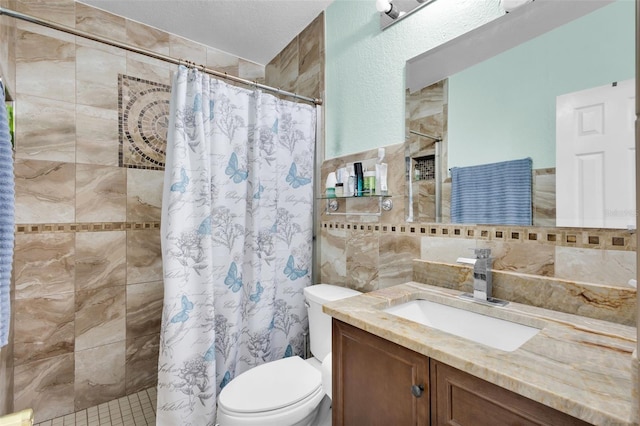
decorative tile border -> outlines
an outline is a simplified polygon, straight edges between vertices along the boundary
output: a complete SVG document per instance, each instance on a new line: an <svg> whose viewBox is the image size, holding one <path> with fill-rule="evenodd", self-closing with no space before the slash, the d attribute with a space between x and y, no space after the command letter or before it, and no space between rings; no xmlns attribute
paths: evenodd
<svg viewBox="0 0 640 426"><path fill-rule="evenodd" d="M119 167L158 170L164 170L169 113L169 106L171 91L171 87L167 85L119 74L118 78L119 96L119 133L120 137L119 156Z"/></svg>
<svg viewBox="0 0 640 426"><path fill-rule="evenodd" d="M42 224L17 224L15 227L15 234L40 234L44 233L73 232L94 232L115 231L138 230L160 229L160 221L153 221L151 222L111 222L89 223L72 223Z"/></svg>
<svg viewBox="0 0 640 426"><path fill-rule="evenodd" d="M620 229L578 228L545 228L541 227L485 226L441 224L415 224L411 223L397 224L372 224L333 222L326 221L321 224L322 229L342 229L366 232L375 232L405 234L413 234L417 236L471 239L479 240L513 242L532 242L547 245L595 249L627 251L636 251L637 246L635 232Z"/></svg>

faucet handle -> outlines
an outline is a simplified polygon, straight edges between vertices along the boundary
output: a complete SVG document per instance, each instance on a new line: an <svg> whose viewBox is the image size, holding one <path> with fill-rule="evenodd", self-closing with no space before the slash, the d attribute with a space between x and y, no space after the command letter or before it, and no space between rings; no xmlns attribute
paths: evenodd
<svg viewBox="0 0 640 426"><path fill-rule="evenodd" d="M483 249L476 248L474 251L475 255L477 259L487 259L491 257L491 249L489 248L481 248Z"/></svg>

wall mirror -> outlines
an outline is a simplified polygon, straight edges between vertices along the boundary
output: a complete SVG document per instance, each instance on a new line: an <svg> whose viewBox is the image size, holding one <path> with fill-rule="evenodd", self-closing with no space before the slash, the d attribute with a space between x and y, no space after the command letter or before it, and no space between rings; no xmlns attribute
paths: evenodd
<svg viewBox="0 0 640 426"><path fill-rule="evenodd" d="M480 165L526 158L532 158L532 225L537 226L590 227L626 228L635 225L635 160L633 134L635 77L635 3L623 0L550 1L538 0L523 6L487 24L407 61L406 72L406 109L407 221L451 223L450 207L451 189L450 168ZM570 142L588 146L573 162L576 167L568 168L572 160L567 160L556 142L556 133L561 134L562 99L582 96L583 92L600 89L622 93L623 87L632 94L621 96L621 108L630 107L630 111L588 100L572 110L583 135L594 138L606 128L626 128L631 134L616 137L631 141L612 167L621 173L617 177L604 179L600 159L606 156L590 139ZM556 186L561 190L566 186L561 179L573 182L569 194L581 193L584 211L597 217L570 217L557 201ZM598 187L605 180L616 182L617 192ZM599 121L603 117L615 116L621 120L613 124ZM557 200L567 200L567 195L560 195ZM619 200L625 200L628 204L615 204Z"/></svg>

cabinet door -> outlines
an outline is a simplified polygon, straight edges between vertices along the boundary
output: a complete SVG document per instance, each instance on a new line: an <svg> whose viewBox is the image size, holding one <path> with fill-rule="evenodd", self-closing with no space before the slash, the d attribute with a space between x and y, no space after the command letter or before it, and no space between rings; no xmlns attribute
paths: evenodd
<svg viewBox="0 0 640 426"><path fill-rule="evenodd" d="M431 421L434 426L448 425L463 426L493 426L512 425L522 426L537 425L560 426L589 424L537 402L480 379L442 363L431 360L430 368L431 400Z"/></svg>
<svg viewBox="0 0 640 426"><path fill-rule="evenodd" d="M332 406L333 426L372 426L376 425L395 426L429 425L429 414L428 358L401 346L334 319L333 323L332 358L333 381L332 398Z"/></svg>

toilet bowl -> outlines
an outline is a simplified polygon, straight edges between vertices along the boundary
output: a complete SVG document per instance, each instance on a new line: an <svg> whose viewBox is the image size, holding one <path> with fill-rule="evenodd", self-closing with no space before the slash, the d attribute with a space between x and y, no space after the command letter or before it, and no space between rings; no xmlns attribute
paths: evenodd
<svg viewBox="0 0 640 426"><path fill-rule="evenodd" d="M332 301L360 294L360 292L342 287L324 284L305 287L304 292L308 310L310 343L311 351L314 357L306 360L296 356L265 363L239 375L223 388L218 398L217 423L221 426L307 426L312 424L318 415L318 409L324 397L331 394L330 368L331 354L331 317L322 312L322 304Z"/></svg>

